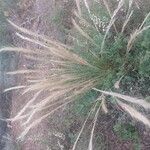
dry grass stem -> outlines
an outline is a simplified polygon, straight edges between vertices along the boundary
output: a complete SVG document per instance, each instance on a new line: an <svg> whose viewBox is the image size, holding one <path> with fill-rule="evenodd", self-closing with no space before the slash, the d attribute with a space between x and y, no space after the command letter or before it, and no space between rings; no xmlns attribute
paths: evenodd
<svg viewBox="0 0 150 150"><path fill-rule="evenodd" d="M30 100L26 103L28 104L25 104L25 105L17 114L13 119L15 120L19 118L21 115L22 117L22 115L29 107L37 98L42 91L43 90L40 91L33 95L35 96Z"/></svg>
<svg viewBox="0 0 150 150"><path fill-rule="evenodd" d="M25 129L22 133L18 139L23 139L27 134L30 130L32 128L39 124L40 122L48 117L59 109L66 106L67 105L72 102L74 101L72 100L59 106L53 110L46 114L36 120L32 121L34 122L32 123L27 127Z"/></svg>
<svg viewBox="0 0 150 150"><path fill-rule="evenodd" d="M9 72L6 74L10 75L23 74L28 74L35 73L39 73L39 70L19 70L17 71Z"/></svg>
<svg viewBox="0 0 150 150"><path fill-rule="evenodd" d="M92 107L85 120L79 133L74 143L72 150L75 150L77 146L77 144L79 140L80 136L81 138L81 134L82 134L86 124L89 118L93 112L96 108L98 103L96 103L95 105L94 103L94 108Z"/></svg>
<svg viewBox="0 0 150 150"><path fill-rule="evenodd" d="M105 35L103 41L101 45L101 54L103 52L104 44L105 46L105 41L110 30L112 26L115 22L116 20L116 16L119 11L122 7L124 3L124 0L120 0L117 7L114 11L109 22L109 23L107 27L107 31L106 29Z"/></svg>
<svg viewBox="0 0 150 150"><path fill-rule="evenodd" d="M108 112L108 109L106 105L106 99L104 95L102 98L101 107L105 114L109 113Z"/></svg>
<svg viewBox="0 0 150 150"><path fill-rule="evenodd" d="M108 12L110 16L111 18L112 16L112 12L111 11L108 3L107 0L103 0L104 5L106 8L106 9ZM115 23L113 25L116 33L118 33Z"/></svg>
<svg viewBox="0 0 150 150"><path fill-rule="evenodd" d="M78 13L81 17L81 11L80 4L80 0L74 0L76 1L76 5L78 10Z"/></svg>
<svg viewBox="0 0 150 150"><path fill-rule="evenodd" d="M38 34L34 32L32 32L32 31L19 26L12 22L13 21L8 20L9 23L20 32L21 32L28 35L32 36L37 39L40 40L42 40L44 44L45 43L50 44L50 46L61 47L59 46L66 48L66 49L70 49L72 48L66 45L56 41L57 40L53 40L48 37L44 35Z"/></svg>
<svg viewBox="0 0 150 150"><path fill-rule="evenodd" d="M118 93L105 91L99 90L95 88L93 88L93 89L102 93L108 95L123 99L124 100L131 103L136 104L145 108L145 109L149 109L150 107L150 103L149 103L142 99L139 99L128 96L121 94Z"/></svg>
<svg viewBox="0 0 150 150"><path fill-rule="evenodd" d="M11 87L4 90L4 92L6 92L14 90L23 89L27 87L25 86L13 86L15 87Z"/></svg>
<svg viewBox="0 0 150 150"><path fill-rule="evenodd" d="M134 118L141 122L150 127L150 123L149 119L146 118L143 114L139 112L134 108L126 104L121 102L122 101L117 100L118 104L128 113Z"/></svg>
<svg viewBox="0 0 150 150"><path fill-rule="evenodd" d="M101 108L101 103L98 108L94 117L94 121L93 126L91 132L89 143L88 150L93 150L93 142L94 132L96 124L98 118L99 112ZM102 96L101 95L99 99L100 101L103 95Z"/></svg>
<svg viewBox="0 0 150 150"><path fill-rule="evenodd" d="M134 31L130 36L130 38L127 45L127 52L128 54L131 49L133 45L136 40L136 39L139 35L145 31L150 28L150 25L143 27L150 15L150 12L149 12L144 19L139 28Z"/></svg>
<svg viewBox="0 0 150 150"><path fill-rule="evenodd" d="M130 20L131 16L133 15L133 11L130 11L132 12L128 15L130 16L127 16L127 18L124 23L122 29L121 33L123 33L127 25Z"/></svg>
<svg viewBox="0 0 150 150"><path fill-rule="evenodd" d="M89 5L88 4L87 0L83 0L85 5L87 9L89 14L91 14Z"/></svg>
<svg viewBox="0 0 150 150"><path fill-rule="evenodd" d="M72 19L73 24L76 30L79 31L80 34L84 36L82 37L84 37L90 41L90 42L99 47L89 35L83 31L80 27L75 21L76 20Z"/></svg>

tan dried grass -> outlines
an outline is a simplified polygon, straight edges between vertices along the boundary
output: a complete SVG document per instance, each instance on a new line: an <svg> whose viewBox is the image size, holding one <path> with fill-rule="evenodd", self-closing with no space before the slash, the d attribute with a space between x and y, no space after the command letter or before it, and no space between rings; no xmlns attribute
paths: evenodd
<svg viewBox="0 0 150 150"><path fill-rule="evenodd" d="M68 47L58 42L48 39L45 36L39 35L28 30L18 26L9 20L9 23L15 27L19 32L16 33L17 36L26 41L42 47L42 49L32 49L9 47L5 47L0 50L1 52L6 51L12 51L22 53L27 58L33 59L37 61L40 61L38 66L32 70L32 69L14 71L7 74L12 75L19 75L27 77L27 82L25 85L12 87L5 90L5 92L12 90L23 88L22 95L27 93L34 92L34 95L24 106L14 117L7 120L8 121L17 121L22 120L22 124L26 126L25 130L20 137L24 137L28 133L30 129L36 125L44 119L60 108L63 107L73 101L72 99L77 95L79 95L95 86L97 79L95 78L87 80L80 81L80 78L82 79L82 77L75 77L75 76L64 72L69 65L73 64L84 65L90 67L94 67L88 63L82 58L68 49ZM42 65L45 61L44 58L48 55L49 59L48 64L53 62L54 66L48 70L47 76L42 77ZM46 109L50 109L50 111L42 116L43 117L34 120L34 115ZM48 91L49 95L40 101L36 101L37 97L41 94L42 91ZM74 80L77 80L77 82L73 84L69 83ZM53 106L57 107L54 109L50 108ZM37 58L34 54L38 54ZM69 64L67 66L62 64ZM64 98L61 101L60 98Z"/></svg>
<svg viewBox="0 0 150 150"><path fill-rule="evenodd" d="M126 104L121 102L122 101L117 100L117 102L125 111L131 115L131 117L135 118L136 119L149 127L150 127L150 120L149 119L144 116L146 115L144 115L138 111L134 108Z"/></svg>
<svg viewBox="0 0 150 150"><path fill-rule="evenodd" d="M128 39L127 49L127 53L129 53L133 45L136 40L137 37L145 31L150 28L150 25L148 25L144 27L144 25L149 17L150 17L150 12L149 12L144 19L139 28L134 31L130 36L129 41Z"/></svg>

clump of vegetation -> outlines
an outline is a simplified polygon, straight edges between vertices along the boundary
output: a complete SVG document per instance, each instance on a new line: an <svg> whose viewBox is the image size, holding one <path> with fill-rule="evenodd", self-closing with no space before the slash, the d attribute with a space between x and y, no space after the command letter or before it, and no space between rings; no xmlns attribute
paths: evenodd
<svg viewBox="0 0 150 150"><path fill-rule="evenodd" d="M124 125L126 124L118 124L120 123L116 124L114 127L114 130L117 134L118 136L125 140L137 140L138 138L138 134L134 126L130 124Z"/></svg>
<svg viewBox="0 0 150 150"><path fill-rule="evenodd" d="M57 41L54 41L42 35L37 34L20 27L10 21L8 22L17 29L16 35L29 42L40 45L41 49L33 49L10 47L5 47L0 50L3 51L15 51L22 52L27 59L35 60L37 64L37 68L32 70L21 70L8 73L11 74L24 74L27 79L26 85L22 85L4 90L7 91L17 89L24 88L23 93L31 92L35 92L34 96L14 118L10 119L12 121L16 121L22 119L26 119L24 124L26 127L21 136L24 137L29 131L29 130L56 111L70 103L80 98L78 110L79 113L85 105L88 109L88 113L86 118L73 146L73 150L75 150L80 137L89 118L92 116L93 120L93 124L90 135L88 149L92 150L93 144L94 131L99 114L101 110L108 114L107 102L115 104L115 105L128 113L134 118L148 126L150 126L150 122L146 116L140 112L140 108L144 108L146 110L150 108L150 104L142 98L149 95L146 94L142 95L143 97L138 98L129 91L127 87L122 87L124 79L128 76L131 80L134 79L136 83L140 80L145 80L149 81L150 70L149 69L149 44L148 40L150 35L150 14L148 9L144 10L137 0L133 0L108 1L104 0L98 1L92 1L90 5L86 0L80 3L76 0L78 11L75 12L72 21L75 30L72 31L72 45L65 45ZM39 101L36 101L37 97L46 91L50 94ZM35 120L34 115L42 112L46 113L41 117ZM44 69L47 64L52 67L46 73ZM145 93L148 93L149 87L145 89ZM87 96L89 99L89 92L92 100L87 100ZM147 0L142 5L147 5ZM81 102L81 100L85 100L85 103ZM131 76L134 74L134 78Z"/></svg>
<svg viewBox="0 0 150 150"><path fill-rule="evenodd" d="M140 141L138 133L135 127L136 126L134 126L131 124L125 124L117 123L114 127L114 132L118 135L120 139L128 141L133 141L134 145L134 149L138 149L136 150L140 149L140 145L139 141Z"/></svg>

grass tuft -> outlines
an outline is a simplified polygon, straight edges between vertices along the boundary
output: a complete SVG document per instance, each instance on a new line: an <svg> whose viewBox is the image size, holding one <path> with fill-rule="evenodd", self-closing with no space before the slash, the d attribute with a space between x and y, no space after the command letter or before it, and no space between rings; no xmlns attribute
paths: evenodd
<svg viewBox="0 0 150 150"><path fill-rule="evenodd" d="M74 27L70 34L71 34L73 38L72 42L69 46L39 34L33 32L19 26L9 20L8 21L16 30L16 35L30 44L34 44L40 47L35 49L25 48L5 47L0 50L0 52L9 51L22 52L23 56L36 62L36 67L32 70L20 70L8 73L12 75L18 74L26 76L27 82L25 85L13 87L5 90L6 91L22 88L24 87L23 94L34 92L35 94L16 115L14 118L8 119L12 121L23 120L23 125L25 128L19 138L23 138L31 129L58 110L73 102L81 96L91 92L95 98L94 104L87 116L74 144L72 150L76 149L80 137L90 116L94 113L93 124L91 131L88 148L89 150L93 150L93 141L95 128L98 117L101 110L107 114L109 112L109 108L107 108L106 102L109 102L113 104L113 97L115 97L115 102L126 112L134 118L139 121L150 127L150 122L146 116L136 109L137 108L141 107L146 110L150 109L150 104L142 98L138 98L128 91L123 91L121 85L123 78L137 72L137 79L140 78L144 79L150 76L149 72L144 74L141 69L141 66L146 67L144 62L141 61L141 57L145 57L149 52L150 46L144 43L144 40L149 36L142 34L146 31L149 31L150 25L150 13L147 12L141 24L141 20L133 21L139 16L136 16L137 6L139 11L139 7L138 2L130 0L126 2L122 0L118 2L114 1L109 1L101 0L101 7L97 1L93 1L92 4L84 0L82 4L79 0L76 1L78 12L75 12L75 15L72 21ZM45 97L41 98L39 102L37 99L45 92L49 94ZM36 119L33 117L42 112L44 114ZM51 66L46 70L47 66ZM91 104L89 101L86 102ZM141 10L141 15L143 15Z"/></svg>

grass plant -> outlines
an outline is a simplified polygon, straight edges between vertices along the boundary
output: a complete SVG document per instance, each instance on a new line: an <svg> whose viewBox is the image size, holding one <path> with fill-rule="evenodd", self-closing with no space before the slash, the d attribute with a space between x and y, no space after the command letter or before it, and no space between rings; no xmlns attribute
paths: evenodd
<svg viewBox="0 0 150 150"><path fill-rule="evenodd" d="M138 1L134 0L120 0L119 2L114 0L107 0L93 1L89 4L86 0L82 1L76 0L77 6L77 10L72 20L74 28L71 32L73 41L71 45L66 45L43 35L38 34L23 28L15 24L9 20L8 21L16 30L16 35L28 42L39 46L40 48L31 49L20 47L3 47L0 51L12 51L21 52L27 59L34 60L38 66L32 70L20 70L8 73L11 74L19 74L26 77L27 81L25 85L21 85L7 89L4 91L23 88L23 94L30 92L35 92L34 96L18 113L14 118L10 118L11 121L24 120L25 129L20 136L20 138L24 137L32 128L61 108L73 102L81 96L91 91L96 100L89 102L88 100L89 105L94 104L89 112L73 146L72 150L75 150L90 114L94 112L93 125L91 131L88 148L88 150L93 150L93 145L94 131L99 113L102 109L106 113L109 111L106 104L108 97L115 97L116 104L132 117L150 127L150 122L146 115L139 111L141 107L146 110L150 109L150 104L143 98L135 98L136 96L129 93L129 91L121 91L121 85L122 81L126 76L130 76L134 72L136 72L138 78L147 78L149 82L150 71L148 66L150 66L149 59L149 50L150 46L147 38L150 36L150 15L149 10L143 11ZM39 101L36 101L38 96L47 91L49 95ZM44 115L37 119L34 119L34 115L44 111ZM144 17L142 21L137 19L139 14ZM45 70L46 65L51 66L49 70ZM142 3L146 5L147 1ZM129 95L123 94L128 93Z"/></svg>

